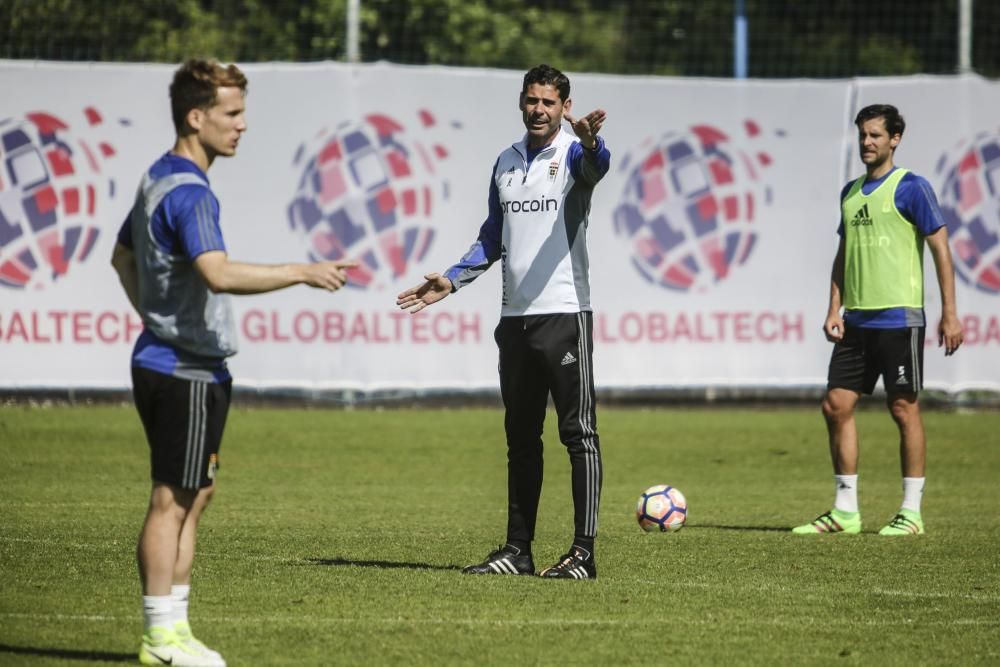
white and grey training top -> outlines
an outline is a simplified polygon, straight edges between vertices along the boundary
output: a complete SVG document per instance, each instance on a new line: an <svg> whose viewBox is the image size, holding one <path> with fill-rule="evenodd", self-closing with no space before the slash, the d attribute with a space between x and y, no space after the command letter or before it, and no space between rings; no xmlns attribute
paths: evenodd
<svg viewBox="0 0 1000 667"><path fill-rule="evenodd" d="M476 241L462 259L445 272L456 291L473 281L499 259L504 271L501 317L591 311L588 255L586 237L593 188L610 169L610 154L602 138L598 137L595 149L585 149L571 133L561 129L552 142L539 150L528 150L527 136L501 153L494 166L489 194L489 212Z"/></svg>

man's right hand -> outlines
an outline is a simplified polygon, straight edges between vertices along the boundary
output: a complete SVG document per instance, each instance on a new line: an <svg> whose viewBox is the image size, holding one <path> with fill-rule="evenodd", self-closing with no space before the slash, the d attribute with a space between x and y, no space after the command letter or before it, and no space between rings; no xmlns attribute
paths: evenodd
<svg viewBox="0 0 1000 667"><path fill-rule="evenodd" d="M345 269L355 268L359 265L356 261L340 260L328 260L305 265L305 271L304 282L311 287L325 289L329 291L337 291L347 283L348 279Z"/></svg>
<svg viewBox="0 0 1000 667"><path fill-rule="evenodd" d="M398 295L396 303L399 308L415 314L430 305L444 298L452 292L453 286L450 279L438 273L425 274L425 282L405 291Z"/></svg>
<svg viewBox="0 0 1000 667"><path fill-rule="evenodd" d="M840 342L843 338L844 334L844 323L843 319L839 313L835 313L827 316L826 320L823 327L826 338L829 342L836 343Z"/></svg>

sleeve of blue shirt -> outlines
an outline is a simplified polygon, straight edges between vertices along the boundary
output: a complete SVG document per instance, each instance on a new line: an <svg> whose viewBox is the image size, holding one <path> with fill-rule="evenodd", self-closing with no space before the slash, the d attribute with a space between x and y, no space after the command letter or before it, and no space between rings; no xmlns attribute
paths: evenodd
<svg viewBox="0 0 1000 667"><path fill-rule="evenodd" d="M172 191L164 201L165 224L172 228L172 236L176 241L170 251L176 254L182 254L192 260L207 251L226 251L219 223L220 213L218 201L209 189L202 186L193 185L179 187ZM161 244L166 240L157 233L154 224L154 234Z"/></svg>
<svg viewBox="0 0 1000 667"><path fill-rule="evenodd" d="M583 182L593 187L600 181L609 170L610 166L610 153L602 137L596 136L596 148L592 150L585 149L580 142L573 142L569 148L569 169L575 180Z"/></svg>
<svg viewBox="0 0 1000 667"><path fill-rule="evenodd" d="M944 219L932 188L926 179L909 171L900 181L895 193L895 204L900 213L908 220L914 224L923 236L929 236L945 225Z"/></svg>
<svg viewBox="0 0 1000 667"><path fill-rule="evenodd" d="M498 160L491 174L488 203L488 215L481 227L477 239L461 259L443 274L451 280L456 290L470 283L487 270L501 255L501 244L503 216L495 177Z"/></svg>
<svg viewBox="0 0 1000 667"><path fill-rule="evenodd" d="M215 250L226 251L219 224L220 211L218 201L207 187L195 185L177 187L167 195L154 213L150 222L153 235L162 251L175 255L182 254L192 260L202 253ZM129 249L134 249L130 212L118 230L117 241Z"/></svg>

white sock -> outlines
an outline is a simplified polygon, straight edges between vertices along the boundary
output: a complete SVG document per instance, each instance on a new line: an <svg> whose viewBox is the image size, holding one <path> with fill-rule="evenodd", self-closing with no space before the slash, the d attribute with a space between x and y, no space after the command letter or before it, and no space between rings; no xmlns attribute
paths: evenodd
<svg viewBox="0 0 1000 667"><path fill-rule="evenodd" d="M854 513L858 512L857 490L858 480L858 474L851 475L835 475L835 501L834 508L839 511L847 513Z"/></svg>
<svg viewBox="0 0 1000 667"><path fill-rule="evenodd" d="M175 584L171 586L171 598L173 603L173 607L171 615L171 625L181 621L188 622L188 609L190 589L190 585L179 585Z"/></svg>
<svg viewBox="0 0 1000 667"><path fill-rule="evenodd" d="M143 595L143 604L144 626L147 631L152 627L161 627L166 628L172 625L171 618L173 603L172 596L168 595L160 596L147 596Z"/></svg>
<svg viewBox="0 0 1000 667"><path fill-rule="evenodd" d="M909 510L919 514L921 511L921 503L925 482L925 477L903 477L903 499L901 508Z"/></svg>

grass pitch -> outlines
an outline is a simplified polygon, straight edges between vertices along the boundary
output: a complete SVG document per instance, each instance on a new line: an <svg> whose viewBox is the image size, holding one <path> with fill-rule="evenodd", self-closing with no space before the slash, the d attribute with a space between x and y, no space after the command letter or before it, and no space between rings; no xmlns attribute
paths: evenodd
<svg viewBox="0 0 1000 667"><path fill-rule="evenodd" d="M526 577L473 577L460 574L461 566L479 560L504 538L506 493L502 414L496 410L358 411L233 409L223 447L218 493L202 524L190 613L196 633L233 665L630 665L669 663L683 665L967 665L1000 663L999 413L926 413L929 472L924 508L927 536L885 539L874 534L896 511L901 497L896 430L883 408L860 412L862 535L802 538L786 531L830 508L834 491L819 406L811 410L661 410L603 409L599 412L605 467L596 581L555 581ZM0 665L87 665L135 663L143 622L133 549L149 493L147 454L139 420L131 407L29 408L0 408ZM549 565L568 547L573 533L567 460L550 415L546 436L548 460L534 552L538 568ZM680 487L690 502L689 524L676 534L643 534L632 515L639 492L657 482Z"/></svg>

